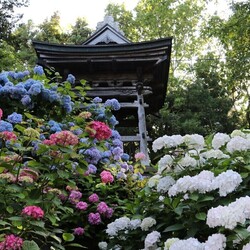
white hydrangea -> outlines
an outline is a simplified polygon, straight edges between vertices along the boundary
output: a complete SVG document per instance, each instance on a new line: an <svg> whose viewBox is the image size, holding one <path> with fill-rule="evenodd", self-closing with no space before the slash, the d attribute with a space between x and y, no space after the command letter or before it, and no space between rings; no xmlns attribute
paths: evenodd
<svg viewBox="0 0 250 250"><path fill-rule="evenodd" d="M157 247L157 243L159 240L161 236L161 234L157 231L153 231L147 235L144 242L145 250L155 250Z"/></svg>
<svg viewBox="0 0 250 250"><path fill-rule="evenodd" d="M233 229L237 226L237 222L238 223L244 224L246 220L250 218L250 197L246 196L247 197L242 197L231 203L227 206L219 206L215 208L210 208L212 209L208 210L206 224L211 228L217 227L218 226L222 226L229 229Z"/></svg>
<svg viewBox="0 0 250 250"><path fill-rule="evenodd" d="M176 183L171 186L168 191L168 194L171 198L171 196L175 196L180 193L184 193L198 191L196 192L203 193L210 192L210 191L218 189L219 191L220 196L225 196L229 193L233 192L239 185L242 181L241 177L237 172L230 170L227 171L222 173L216 177L215 178L213 172L205 170L204 170L197 175L192 177L187 175L177 180Z"/></svg>
<svg viewBox="0 0 250 250"><path fill-rule="evenodd" d="M173 156L169 155L166 155L164 156L159 160L158 165L158 174L161 174L164 170L169 171L171 171L171 167L173 163Z"/></svg>
<svg viewBox="0 0 250 250"><path fill-rule="evenodd" d="M117 234L120 230L124 230L128 228L130 223L130 219L127 217L122 217L117 219L113 222L108 224L107 226L106 233L111 237L116 236Z"/></svg>
<svg viewBox="0 0 250 250"><path fill-rule="evenodd" d="M242 250L250 250L250 243L247 243L247 244L243 246Z"/></svg>
<svg viewBox="0 0 250 250"><path fill-rule="evenodd" d="M130 230L134 230L139 227L140 227L141 223L141 219L134 219L130 221L129 228Z"/></svg>
<svg viewBox="0 0 250 250"><path fill-rule="evenodd" d="M152 148L154 152L163 148L163 147L167 148L171 148L176 147L183 143L183 137L180 135L174 135L170 136L164 135L164 136L157 138L154 142L153 140Z"/></svg>
<svg viewBox="0 0 250 250"><path fill-rule="evenodd" d="M178 162L175 168L174 169L175 172L179 172L186 168L187 167L195 168L198 164L197 160L192 157L189 157L191 156L187 154L179 161Z"/></svg>
<svg viewBox="0 0 250 250"><path fill-rule="evenodd" d="M157 192L162 193L166 193L169 189L175 182L175 180L170 176L166 176L160 179L158 184L157 187Z"/></svg>
<svg viewBox="0 0 250 250"><path fill-rule="evenodd" d="M174 185L170 187L168 192L169 196L174 196L178 194L178 193L182 193L198 191L201 193L209 192L209 191L213 190L212 185L213 179L214 181L214 176L213 172L204 170L199 174L195 176L191 177L192 176L185 176L177 180L175 184Z"/></svg>
<svg viewBox="0 0 250 250"><path fill-rule="evenodd" d="M164 147L165 143L164 145L164 138L162 137L161 137L157 138L157 139L153 141L152 146L153 151L156 152Z"/></svg>
<svg viewBox="0 0 250 250"><path fill-rule="evenodd" d="M223 146L229 141L230 141L230 136L226 134L222 133L216 133L213 138L212 142L212 146L214 149L218 149Z"/></svg>
<svg viewBox="0 0 250 250"><path fill-rule="evenodd" d="M250 140L248 139L246 139L240 136L236 136L232 138L227 144L226 148L229 153L232 153L236 151L245 151L250 150Z"/></svg>
<svg viewBox="0 0 250 250"><path fill-rule="evenodd" d="M160 182L159 181L162 177L162 176L157 174L157 175L152 176L148 181L147 184L150 188L152 188L156 186L158 186L156 185Z"/></svg>
<svg viewBox="0 0 250 250"><path fill-rule="evenodd" d="M188 147L189 148L198 150L198 151L204 148L205 144L205 141L203 136L198 134L192 134L190 135L188 134L183 137L183 140Z"/></svg>
<svg viewBox="0 0 250 250"><path fill-rule="evenodd" d="M224 154L221 150L217 149L212 149L207 151L206 151L202 153L201 152L201 157L207 159L213 158L218 159L223 159L230 158L230 156L226 154Z"/></svg>
<svg viewBox="0 0 250 250"><path fill-rule="evenodd" d="M107 246L108 246L107 242L99 242L98 245L99 249L102 250L107 250Z"/></svg>
<svg viewBox="0 0 250 250"><path fill-rule="evenodd" d="M186 249L191 250L203 250L203 244L198 241L198 240L194 238L190 238L185 240L180 240L176 241L170 246L169 250L182 250Z"/></svg>
<svg viewBox="0 0 250 250"><path fill-rule="evenodd" d="M143 231L148 231L150 227L151 227L156 224L156 220L153 218L151 217L147 217L143 219L141 224L140 226Z"/></svg>
<svg viewBox="0 0 250 250"><path fill-rule="evenodd" d="M204 250L221 250L225 249L226 245L226 238L224 234L213 234L213 235L208 237L208 239L205 243L204 246Z"/></svg>
<svg viewBox="0 0 250 250"><path fill-rule="evenodd" d="M219 189L219 192L220 196L224 197L225 196L229 193L233 192L239 185L242 181L241 175L236 172L232 170L227 170L227 171L222 173L215 178L212 184L213 185L213 189Z"/></svg>

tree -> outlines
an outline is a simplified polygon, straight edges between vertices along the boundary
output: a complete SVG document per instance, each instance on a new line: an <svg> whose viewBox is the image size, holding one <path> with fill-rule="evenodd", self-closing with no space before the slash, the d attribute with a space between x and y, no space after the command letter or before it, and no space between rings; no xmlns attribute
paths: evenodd
<svg viewBox="0 0 250 250"><path fill-rule="evenodd" d="M63 42L67 41L67 36L64 32L63 34L63 30L60 25L60 16L58 12L54 12L54 14L49 18L51 19L46 18L43 22L42 24L38 25L39 30L35 38L40 41L44 41L56 43L65 43Z"/></svg>
<svg viewBox="0 0 250 250"><path fill-rule="evenodd" d="M194 82L186 86L182 84L175 90L169 93L168 93L165 106L160 110L161 117L158 119L151 117L149 127L154 127L153 135L154 139L163 134L173 135L171 134L193 134L197 133L205 136L212 133L220 132L229 133L239 125L239 118L236 113L232 111L234 103L232 98L228 94L225 88L223 88L224 78L224 73L226 65L223 66L219 60L213 54L209 53L195 64L193 69L194 73Z"/></svg>
<svg viewBox="0 0 250 250"><path fill-rule="evenodd" d="M88 38L91 33L91 29L87 27L88 25L85 18L82 18L78 17L74 25L71 26L71 31L69 32L68 41L70 43L76 44L80 44Z"/></svg>
<svg viewBox="0 0 250 250"><path fill-rule="evenodd" d="M7 40L9 37L13 28L14 28L17 22L17 21L21 19L22 15L15 15L14 12L14 8L17 8L23 6L27 6L28 2L28 0L0 0L0 39L2 39Z"/></svg>
<svg viewBox="0 0 250 250"><path fill-rule="evenodd" d="M139 38L137 30L136 25L132 12L127 10L126 9L124 4L118 5L120 4L108 4L105 10L105 14L107 15L111 15L114 19L114 20L118 22L122 30L125 34L126 37L132 41L139 41Z"/></svg>
<svg viewBox="0 0 250 250"><path fill-rule="evenodd" d="M240 112L244 118L243 119L243 123L245 127L250 127L250 90L249 73L250 63L249 59L250 51L250 2L243 2L241 3L232 3L231 8L233 12L228 20L224 20L216 16L211 18L207 31L210 36L218 38L225 50L226 63L227 71L227 79L225 86L231 94L233 98L235 103L236 109L240 108Z"/></svg>

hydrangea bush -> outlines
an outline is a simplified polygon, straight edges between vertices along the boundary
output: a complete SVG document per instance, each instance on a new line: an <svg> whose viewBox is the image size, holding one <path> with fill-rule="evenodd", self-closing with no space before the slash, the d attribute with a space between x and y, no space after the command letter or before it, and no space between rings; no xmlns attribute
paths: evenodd
<svg viewBox="0 0 250 250"><path fill-rule="evenodd" d="M111 112L120 108L119 102L115 99L110 99L103 103L98 97L85 103L84 86L72 89L75 79L71 74L64 83L50 81L46 78L42 67L36 66L33 72L1 72L0 77L0 224L0 249L8 250L65 249L78 249L82 247L93 249L97 249L97 243L105 238L103 231L109 222L123 215L127 209L125 204L134 199L136 190L145 183L141 174L143 168L137 160L135 164L124 151L119 133L115 130L115 126L118 122Z"/></svg>
<svg viewBox="0 0 250 250"><path fill-rule="evenodd" d="M250 173L250 130L235 130L231 134L217 133L206 138L197 134L181 136L179 135L163 136L153 141L153 150L159 153L159 160L156 166L156 172L148 180L145 187L138 193L133 206L128 204L129 213L108 224L106 230L107 239L99 243L100 249L137 249L152 250L156 249L173 250L181 250L185 249L192 250L250 249L250 193L249 189Z"/></svg>

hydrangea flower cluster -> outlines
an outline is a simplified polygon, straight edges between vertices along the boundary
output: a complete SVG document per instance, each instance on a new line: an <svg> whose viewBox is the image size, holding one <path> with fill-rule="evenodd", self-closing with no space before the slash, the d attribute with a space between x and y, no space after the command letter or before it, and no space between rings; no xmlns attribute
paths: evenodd
<svg viewBox="0 0 250 250"><path fill-rule="evenodd" d="M147 235L144 241L145 249L145 250L156 249L157 247L157 243L160 239L161 235L158 231L153 231Z"/></svg>
<svg viewBox="0 0 250 250"><path fill-rule="evenodd" d="M209 236L206 242L202 243L197 240L198 239L193 238L189 238L185 240L181 240L177 238L173 238L169 239L165 242L164 249L165 250L178 250L183 249L202 250L221 250L225 249L226 245L226 239L225 235L221 234L214 234L210 236Z"/></svg>
<svg viewBox="0 0 250 250"><path fill-rule="evenodd" d="M200 193L204 193L219 189L219 195L223 197L232 192L237 188L242 181L241 175L236 172L231 170L227 170L227 171L220 174L216 177L215 177L213 172L205 170L195 176L185 176L181 178L178 179L174 185L169 188L168 193L169 196L175 196L180 193L194 192L196 191Z"/></svg>
<svg viewBox="0 0 250 250"><path fill-rule="evenodd" d="M114 177L113 176L109 171L103 170L100 175L101 177L101 181L106 184L108 183L112 183L114 181Z"/></svg>
<svg viewBox="0 0 250 250"><path fill-rule="evenodd" d="M78 137L75 135L70 131L62 131L50 135L49 140L45 139L43 142L43 144L50 145L57 145L66 146L73 145L77 145L79 141Z"/></svg>
<svg viewBox="0 0 250 250"><path fill-rule="evenodd" d="M158 174L162 174L164 172L180 172L185 169L190 168L195 168L200 166L204 166L209 161L212 159L225 159L230 158L230 154L232 154L236 151L241 152L245 152L250 149L250 136L247 134L242 132L240 133L231 133L234 135L230 137L230 136L226 134L220 133L215 134L212 140L211 145L206 145L203 136L197 134L181 136L179 135L168 136L166 135L157 139L153 143L153 149L155 152L163 148L171 150L173 149L174 154L166 154L159 160L158 165ZM183 146L188 148L184 155ZM225 153L219 148L225 148L226 152ZM212 149L208 148L212 146Z"/></svg>
<svg viewBox="0 0 250 250"><path fill-rule="evenodd" d="M40 207L36 206L29 206L25 207L22 211L22 213L23 215L31 217L35 219L39 219L44 217L44 212Z"/></svg>
<svg viewBox="0 0 250 250"><path fill-rule="evenodd" d="M4 241L0 243L0 250L21 250L22 248L23 243L23 239L14 235L15 234L5 235L5 239Z"/></svg>
<svg viewBox="0 0 250 250"><path fill-rule="evenodd" d="M45 103L57 103L68 113L72 111L73 102L69 96L64 96L57 93L53 87L50 89L45 88L43 82L39 80L31 79L33 78L27 79L30 75L30 71L26 71L22 72L4 72L0 73L0 98L8 99L12 100L19 101L25 108L32 109L36 104L37 97L41 97ZM35 66L33 72L37 75L43 75L44 73L42 66ZM16 84L11 82L17 80L24 80Z"/></svg>
<svg viewBox="0 0 250 250"><path fill-rule="evenodd" d="M95 138L98 140L105 140L110 138L112 134L111 130L105 123L98 121L91 121L87 127L86 126L86 131L88 132L90 137Z"/></svg>
<svg viewBox="0 0 250 250"><path fill-rule="evenodd" d="M213 208L209 209L207 215L207 220L206 222L209 227L213 228L218 226L222 226L229 229L233 229L237 226L237 222L238 223L244 224L246 220L250 218L250 197L248 196L247 196L236 199L236 201L231 203L227 206L220 206Z"/></svg>

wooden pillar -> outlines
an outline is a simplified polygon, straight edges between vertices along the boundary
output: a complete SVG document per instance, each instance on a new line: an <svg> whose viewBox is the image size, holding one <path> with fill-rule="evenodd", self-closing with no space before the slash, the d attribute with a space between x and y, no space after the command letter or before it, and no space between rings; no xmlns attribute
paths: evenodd
<svg viewBox="0 0 250 250"><path fill-rule="evenodd" d="M146 158L145 159L141 161L143 165L148 166L149 166L150 161L149 158L147 144L147 136L146 119L144 106L143 89L143 83L140 82L136 84L137 94L138 114L138 124L140 139L140 151L145 154Z"/></svg>

